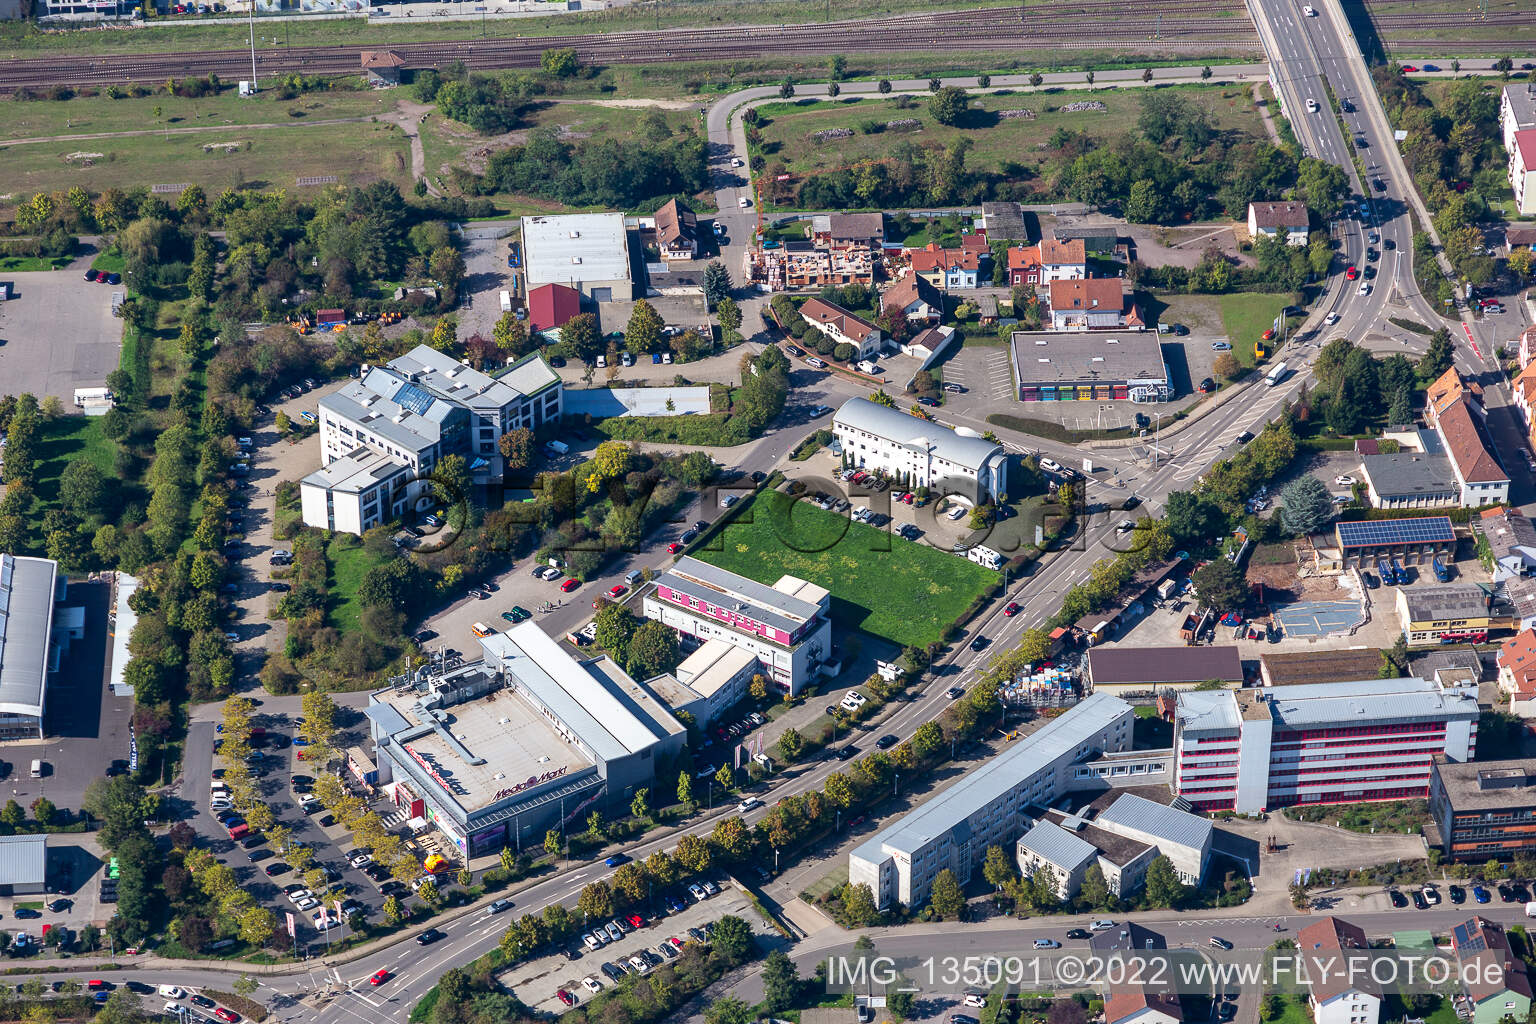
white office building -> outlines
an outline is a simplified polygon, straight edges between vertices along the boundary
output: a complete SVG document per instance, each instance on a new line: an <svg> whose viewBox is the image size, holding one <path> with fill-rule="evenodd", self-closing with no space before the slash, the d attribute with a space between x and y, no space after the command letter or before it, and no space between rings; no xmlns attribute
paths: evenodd
<svg viewBox="0 0 1536 1024"><path fill-rule="evenodd" d="M849 883L869 885L879 909L899 903L912 908L927 901L934 878L943 870L950 869L962 885L967 883L992 844L1011 849L1029 824L1028 808L1047 806L1072 786L1073 766L1105 753L1131 749L1134 712L1128 703L1106 694L1094 694L945 790L876 834L849 854Z"/></svg>
<svg viewBox="0 0 1536 1024"><path fill-rule="evenodd" d="M559 377L537 353L519 360L493 378L423 344L385 366L365 367L359 379L319 401L319 416L322 469L301 480L301 505L306 525L356 534L400 516L427 490L427 479L442 457L455 453L466 458L474 484L500 483L504 466L497 443L503 434L517 428L531 429L561 416L563 391Z"/></svg>
<svg viewBox="0 0 1536 1024"><path fill-rule="evenodd" d="M834 415L833 432L851 466L879 472L913 488L926 487L941 496L956 495L982 504L1007 491L1007 455L1001 445L987 440L972 431L958 431L859 397L845 402Z"/></svg>

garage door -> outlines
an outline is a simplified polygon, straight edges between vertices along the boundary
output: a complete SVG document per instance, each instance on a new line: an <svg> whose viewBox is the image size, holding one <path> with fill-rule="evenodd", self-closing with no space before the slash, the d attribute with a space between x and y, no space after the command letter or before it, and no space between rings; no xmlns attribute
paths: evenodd
<svg viewBox="0 0 1536 1024"><path fill-rule="evenodd" d="M591 297L594 302L603 303L612 301L612 288L594 288L591 292Z"/></svg>

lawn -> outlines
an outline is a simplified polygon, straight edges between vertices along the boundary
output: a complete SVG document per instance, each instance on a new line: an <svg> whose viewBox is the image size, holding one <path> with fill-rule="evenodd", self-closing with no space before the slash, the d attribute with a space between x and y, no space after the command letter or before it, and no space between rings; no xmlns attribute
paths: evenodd
<svg viewBox="0 0 1536 1024"><path fill-rule="evenodd" d="M1284 1004L1284 1010L1281 1015L1271 1018L1267 1018L1268 1024L1312 1024L1312 1019L1304 997L1292 994L1280 996Z"/></svg>
<svg viewBox="0 0 1536 1024"><path fill-rule="evenodd" d="M13 272L51 271L67 266L71 259L67 257L0 257L0 271Z"/></svg>
<svg viewBox="0 0 1536 1024"><path fill-rule="evenodd" d="M332 568L332 582L329 589L334 602L328 614L331 625L343 632L359 629L362 607L356 598L362 579L370 569L381 563L380 559L369 552L352 538L341 540L342 535L333 535L327 551Z"/></svg>
<svg viewBox="0 0 1536 1024"><path fill-rule="evenodd" d="M1049 142L1058 129L1086 132L1106 143L1135 131L1141 108L1141 89L1076 90L1042 87L973 95L972 112L957 126L942 126L929 114L927 94L912 96L905 110L897 97L846 97L836 100L803 100L759 106L762 153L772 166L782 161L790 173L805 173L886 158L893 146L905 140L921 147L943 147L962 137L972 145L966 157L967 168L999 171L1007 162L1038 170L1056 151ZM1240 86L1167 86L1208 110L1218 129L1264 138L1263 128L1248 92ZM917 131L864 133L860 124L917 118L923 125ZM816 143L808 138L812 133L834 128L854 128L854 136ZM1068 104L1085 101L1103 103L1104 111L1069 112L1060 109ZM1034 116L1000 117L1002 111L1031 111Z"/></svg>
<svg viewBox="0 0 1536 1024"><path fill-rule="evenodd" d="M158 129L221 128L244 125L289 123L375 115L393 111L400 94L373 90L343 90L307 93L293 99L283 99L275 92L265 92L253 97L240 97L233 88L201 98L184 98L159 92L148 96L111 99L95 96L60 101L0 99L0 140L38 139L66 135L153 131Z"/></svg>
<svg viewBox="0 0 1536 1024"><path fill-rule="evenodd" d="M295 188L296 177L335 174L343 184L363 184L386 178L407 191L411 184L408 142L395 124L360 122L318 124L308 116L288 120L280 108L266 110L285 119L268 127L244 125L183 134L159 133L74 141L29 143L0 150L11 192L61 191L78 184L95 193L109 187L129 188L140 185L198 183L212 195L227 187Z"/></svg>
<svg viewBox="0 0 1536 1024"><path fill-rule="evenodd" d="M1219 301L1223 330L1233 347L1232 353L1244 367L1255 366L1254 343L1261 339L1264 331L1271 328L1275 317L1290 303L1292 296L1288 293L1260 293L1247 292L1221 295Z"/></svg>
<svg viewBox="0 0 1536 1024"><path fill-rule="evenodd" d="M60 477L69 464L82 459L93 463L109 480L117 475L114 465L114 445L101 431L102 418L77 415L66 415L42 422L39 434L37 481L37 496L44 506L53 507L56 503Z"/></svg>
<svg viewBox="0 0 1536 1024"><path fill-rule="evenodd" d="M922 542L910 543L882 529L871 528L774 491L756 500L729 526L694 554L704 561L771 585L786 573L825 587L832 594L832 616L840 629L857 629L905 646L931 644L981 593L1000 582L999 574Z"/></svg>

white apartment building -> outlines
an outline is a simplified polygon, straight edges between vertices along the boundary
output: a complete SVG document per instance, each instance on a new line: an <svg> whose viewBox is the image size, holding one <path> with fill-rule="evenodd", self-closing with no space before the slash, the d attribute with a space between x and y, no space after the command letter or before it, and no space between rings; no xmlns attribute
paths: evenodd
<svg viewBox="0 0 1536 1024"><path fill-rule="evenodd" d="M963 433L860 397L846 401L833 417L833 432L853 466L877 471L914 487L926 487L943 495L958 495L982 504L1007 491L1007 455L1002 447L971 432Z"/></svg>
<svg viewBox="0 0 1536 1024"><path fill-rule="evenodd" d="M535 428L561 416L563 391L559 378L538 353L519 360L498 377L489 376L424 345L383 366L364 368L360 378L318 402L322 469L301 480L301 504L306 525L357 533L398 517L426 490L426 479L444 455L464 455L474 484L500 483L503 467L497 443L502 434L517 428Z"/></svg>
<svg viewBox="0 0 1536 1024"><path fill-rule="evenodd" d="M1012 847L1029 823L1028 808L1047 806L1071 786L1074 765L1105 753L1131 749L1133 708L1119 698L1095 693L1031 735L1024 737L991 761L972 771L950 788L877 833L849 854L849 882L869 885L877 907L883 909L897 903L913 908L927 901L934 878L944 869L952 870L962 885L968 882L990 846Z"/></svg>
<svg viewBox="0 0 1536 1024"><path fill-rule="evenodd" d="M1536 129L1536 84L1522 82L1506 85L1501 93L1499 118L1503 146L1507 154L1515 151L1515 136L1520 131Z"/></svg>

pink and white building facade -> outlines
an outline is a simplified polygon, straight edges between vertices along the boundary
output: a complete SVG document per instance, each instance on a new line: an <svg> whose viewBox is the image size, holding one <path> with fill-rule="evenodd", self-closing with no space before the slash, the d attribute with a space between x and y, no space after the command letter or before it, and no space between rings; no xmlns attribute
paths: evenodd
<svg viewBox="0 0 1536 1024"><path fill-rule="evenodd" d="M784 576L771 587L691 557L682 557L669 572L658 577L642 598L643 614L700 643L717 639L752 653L760 661L764 677L795 696L832 658L830 596L824 588L792 576Z"/></svg>

